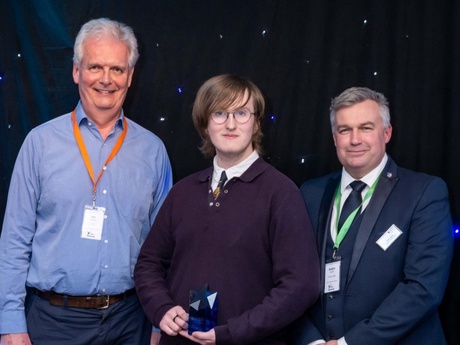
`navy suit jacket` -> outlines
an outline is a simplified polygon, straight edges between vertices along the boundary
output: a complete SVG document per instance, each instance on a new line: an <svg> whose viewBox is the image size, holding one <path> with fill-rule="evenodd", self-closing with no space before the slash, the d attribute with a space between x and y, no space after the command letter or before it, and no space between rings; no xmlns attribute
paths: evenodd
<svg viewBox="0 0 460 345"><path fill-rule="evenodd" d="M344 334L337 334L336 338L343 336L349 345L397 345L441 345L446 343L437 311L443 297L448 278L453 249L452 225L447 187L440 178L399 168L390 157L363 216L354 245L343 294L343 318ZM341 171L306 182L300 187L315 230L321 260L322 288L324 292L324 281L325 247L327 235L330 230L330 221L334 196L341 178ZM323 304L324 294L309 312L295 324L293 344L305 345L312 341L320 339L328 340ZM394 224L402 231L402 235L385 251L375 242Z"/></svg>

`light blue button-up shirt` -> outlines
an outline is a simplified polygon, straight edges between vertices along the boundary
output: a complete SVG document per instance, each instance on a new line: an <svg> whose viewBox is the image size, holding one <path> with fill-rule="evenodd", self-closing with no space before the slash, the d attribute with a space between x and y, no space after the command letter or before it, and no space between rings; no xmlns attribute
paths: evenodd
<svg viewBox="0 0 460 345"><path fill-rule="evenodd" d="M128 119L128 131L120 150L107 166L97 186L96 197L96 206L105 208L101 240L82 238L82 227L85 205L93 205L93 184L85 166L74 136L70 112L39 126L28 134L19 153L12 176L0 242L0 334L23 332L27 331L24 309L25 285L44 291L52 290L59 293L72 295L119 294L134 286L133 271L141 245L146 237L157 213L172 184L171 166L164 144L157 136ZM95 126L86 116L79 102L77 109L77 120L96 178L123 129L123 112L105 141Z"/></svg>

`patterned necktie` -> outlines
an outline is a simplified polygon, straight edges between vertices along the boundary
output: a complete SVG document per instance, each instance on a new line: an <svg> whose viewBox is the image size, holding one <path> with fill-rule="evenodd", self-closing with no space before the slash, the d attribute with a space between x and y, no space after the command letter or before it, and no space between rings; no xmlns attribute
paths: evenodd
<svg viewBox="0 0 460 345"><path fill-rule="evenodd" d="M221 190L224 185L227 179L226 173L227 172L223 171L222 172L220 179L216 188L213 193L215 199L217 198L220 193Z"/></svg>
<svg viewBox="0 0 460 345"><path fill-rule="evenodd" d="M350 214L361 205L362 201L362 197L361 193L366 186L366 183L358 180L354 180L350 185L353 189L343 205L339 220L338 227L337 231L339 231ZM359 209L358 211L357 213L359 213Z"/></svg>

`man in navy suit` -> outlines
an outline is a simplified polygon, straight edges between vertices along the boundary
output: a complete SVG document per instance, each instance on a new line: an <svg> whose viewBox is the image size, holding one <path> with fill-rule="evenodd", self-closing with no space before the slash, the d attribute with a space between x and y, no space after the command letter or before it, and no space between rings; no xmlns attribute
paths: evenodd
<svg viewBox="0 0 460 345"><path fill-rule="evenodd" d="M322 295L315 305L296 325L294 332L295 344L358 345L441 345L446 343L437 311L447 284L453 249L452 225L446 184L439 178L407 170L400 167L386 154L386 145L390 140L392 132L388 103L384 95L367 88L354 87L346 90L332 101L330 112L331 125L338 158L343 166L341 171L316 179L305 182L301 188L305 202L316 232L318 246L321 258L321 287ZM351 215L346 214L348 196L357 203L351 207Z"/></svg>

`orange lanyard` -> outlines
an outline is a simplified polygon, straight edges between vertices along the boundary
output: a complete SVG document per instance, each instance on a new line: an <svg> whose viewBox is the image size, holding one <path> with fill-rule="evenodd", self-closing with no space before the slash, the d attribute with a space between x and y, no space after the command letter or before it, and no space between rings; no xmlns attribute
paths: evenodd
<svg viewBox="0 0 460 345"><path fill-rule="evenodd" d="M115 157L121 147L126 135L128 127L127 121L124 116L123 121L124 128L113 149L103 166L101 170L97 179L94 179L94 173L92 165L88 154L86 149L82 135L76 120L76 109L74 109L71 118L73 125L73 132L85 164L87 170L93 183L93 207L95 206L96 194L96 187L103 173L106 169L107 164Z"/></svg>

